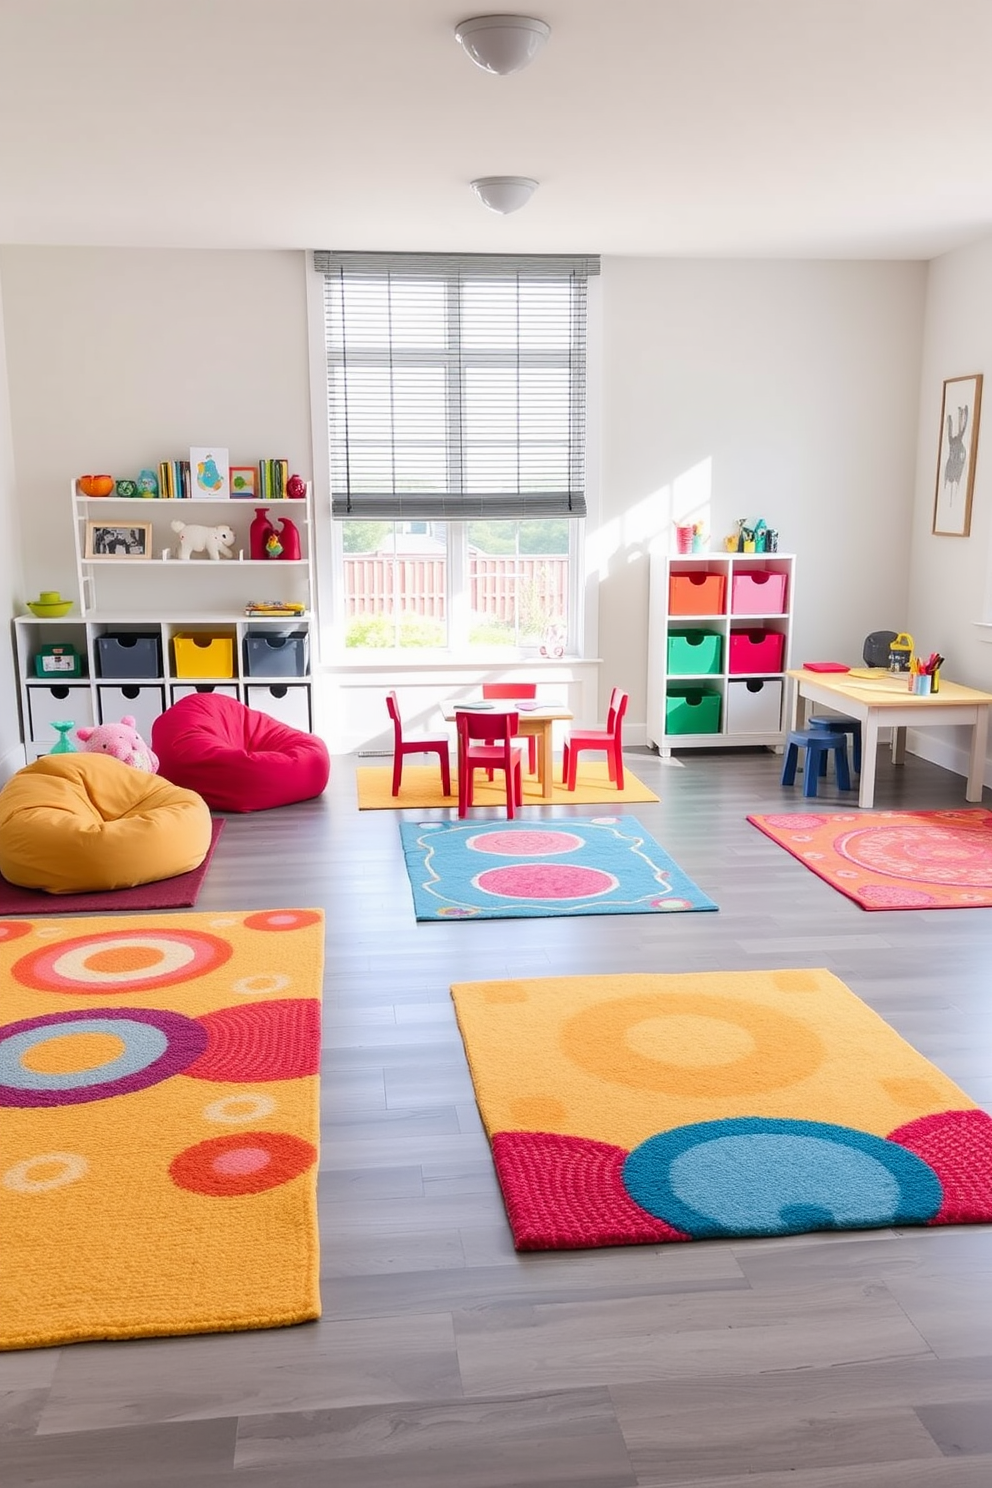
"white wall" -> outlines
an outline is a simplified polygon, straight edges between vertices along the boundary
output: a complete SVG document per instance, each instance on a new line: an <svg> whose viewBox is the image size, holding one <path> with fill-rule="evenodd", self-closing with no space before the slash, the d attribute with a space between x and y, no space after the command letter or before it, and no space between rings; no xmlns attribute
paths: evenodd
<svg viewBox="0 0 992 1488"><path fill-rule="evenodd" d="M4 539L0 544L0 613L11 615L24 612L23 600L33 597L37 591L25 592L21 578L20 514L12 444L6 358L2 355L3 337L3 300L0 294L0 509L5 512ZM12 645L0 648L0 761L0 784L25 763L24 754L21 744L16 684Z"/></svg>
<svg viewBox="0 0 992 1488"><path fill-rule="evenodd" d="M919 406L915 500L913 505L908 625L921 652L936 650L946 658L945 674L955 681L992 692L992 628L980 629L977 622L992 621L992 238L934 260L929 267ZM933 536L932 526L944 379L984 373L984 409L978 440L970 537ZM967 740L963 730L941 729L933 732L913 731L909 745L919 754L966 774ZM992 786L992 761L985 781Z"/></svg>
<svg viewBox="0 0 992 1488"><path fill-rule="evenodd" d="M630 691L633 728L645 718L647 551L653 539L668 540L669 517L701 514L707 501L715 548L740 516L762 517L780 532L780 550L798 554L793 660L859 658L864 637L872 629L905 627L919 376L926 270L922 264L822 262L691 262L611 258L603 261L604 373L601 528L591 556L601 575L599 605L603 687L620 684Z"/></svg>
<svg viewBox="0 0 992 1488"><path fill-rule="evenodd" d="M597 579L601 706L610 685L621 684L631 692L630 739L642 737L646 700L647 548L667 528L670 512L706 493L716 543L739 515L762 516L779 529L781 549L799 553L794 659L856 655L868 629L904 626L926 270L915 264L686 262L611 258L602 262L603 389L596 471L599 514L589 525L588 558ZM304 253L9 248L0 249L18 505L24 513L25 584L75 593L67 482L88 469L125 475L203 442L227 445L236 464L284 453L305 476L312 473ZM343 723L342 741L354 748L371 730Z"/></svg>
<svg viewBox="0 0 992 1488"><path fill-rule="evenodd" d="M190 445L215 444L229 449L232 463L252 464L262 457L283 456L308 479L312 470L304 254L300 252L219 252L5 247L0 252L0 277L6 308L6 340L18 505L22 513L25 580L31 593L50 588L77 597L69 493L70 479L89 471L129 477L162 459L187 458Z"/></svg>

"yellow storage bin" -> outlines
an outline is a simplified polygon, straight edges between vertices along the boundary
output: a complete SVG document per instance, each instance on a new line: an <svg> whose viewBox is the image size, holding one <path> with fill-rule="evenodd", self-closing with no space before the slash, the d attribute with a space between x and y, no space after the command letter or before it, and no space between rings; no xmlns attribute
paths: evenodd
<svg viewBox="0 0 992 1488"><path fill-rule="evenodd" d="M182 678L230 678L234 677L234 637L226 635L189 634L177 634L173 639L175 675Z"/></svg>

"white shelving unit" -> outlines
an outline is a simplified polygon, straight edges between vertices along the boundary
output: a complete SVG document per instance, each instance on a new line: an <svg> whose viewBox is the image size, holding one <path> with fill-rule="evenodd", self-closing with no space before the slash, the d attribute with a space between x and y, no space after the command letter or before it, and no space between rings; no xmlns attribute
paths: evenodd
<svg viewBox="0 0 992 1488"><path fill-rule="evenodd" d="M784 735L785 674L790 665L795 557L789 554L712 553L671 555L652 553L650 573L647 715L647 739L665 757L675 749L754 746L782 747ZM702 727L695 731L682 731L697 710ZM686 605L702 605L702 611L682 612Z"/></svg>
<svg viewBox="0 0 992 1488"><path fill-rule="evenodd" d="M25 750L29 761L50 751L58 738L52 723L71 720L77 728L134 714L139 732L148 740L154 718L181 697L196 689L221 691L298 728L314 727L313 676L314 665L312 492L303 499L257 500L178 500L80 496L72 482L71 499L77 563L78 605L62 619L18 616L14 628ZM107 527L151 526L151 557L86 557L87 523L96 521ZM301 559L249 559L249 526L261 507L277 527L287 517L300 534ZM171 521L229 526L235 532L234 559L211 560L202 552L185 561L178 558L178 538ZM37 674L36 657L49 645L70 645L80 657L84 675ZM246 603L274 599L302 603L300 615L245 616ZM177 657L175 637L193 637L184 657ZM211 669L217 659L217 675L189 675L189 670ZM127 669L131 651L137 660L133 675ZM210 638L220 638L222 645L210 647Z"/></svg>

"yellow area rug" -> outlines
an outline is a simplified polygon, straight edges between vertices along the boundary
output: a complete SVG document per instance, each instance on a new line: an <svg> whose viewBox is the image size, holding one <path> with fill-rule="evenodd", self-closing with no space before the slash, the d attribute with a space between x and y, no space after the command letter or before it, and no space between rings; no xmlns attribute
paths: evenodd
<svg viewBox="0 0 992 1488"><path fill-rule="evenodd" d="M827 970L799 970L600 976L461 983L451 987L456 1011L516 1246L523 1251L910 1225L992 1221L992 1118Z"/></svg>
<svg viewBox="0 0 992 1488"><path fill-rule="evenodd" d="M9 1350L74 1342L282 1326L320 1316L316 1186L323 918L317 910L0 920L0 980L4 1021L0 1029L0 1346Z"/></svg>
<svg viewBox="0 0 992 1488"><path fill-rule="evenodd" d="M356 772L359 809L426 809L438 807L458 808L457 775L452 770L452 795L443 795L439 769L435 766L404 766L400 796L391 796L392 767L357 767ZM569 791L555 779L552 801L544 801L536 776L523 777L523 806L583 805L607 802L611 803L656 802L660 798L628 770L624 769L624 789L619 792L609 779L606 763L597 761L579 768L576 791ZM493 783L486 782L483 771L476 772L474 800L475 807L493 806L505 807L506 793L502 775L498 773ZM561 762L556 760L556 778L561 769Z"/></svg>

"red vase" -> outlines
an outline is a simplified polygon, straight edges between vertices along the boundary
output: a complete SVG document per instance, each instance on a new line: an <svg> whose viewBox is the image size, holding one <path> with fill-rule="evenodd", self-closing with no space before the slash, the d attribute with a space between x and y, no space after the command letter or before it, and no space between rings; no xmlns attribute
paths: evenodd
<svg viewBox="0 0 992 1488"><path fill-rule="evenodd" d="M256 514L251 524L249 532L249 548L251 560L264 560L266 556L266 543L270 534L275 532L265 508L256 508Z"/></svg>
<svg viewBox="0 0 992 1488"><path fill-rule="evenodd" d="M299 560L301 556L301 544L299 532L295 524L288 518L280 516L279 540L282 546L281 559L290 561Z"/></svg>

